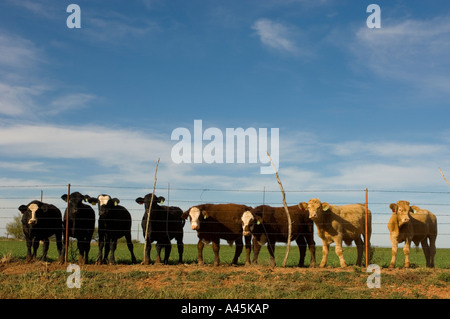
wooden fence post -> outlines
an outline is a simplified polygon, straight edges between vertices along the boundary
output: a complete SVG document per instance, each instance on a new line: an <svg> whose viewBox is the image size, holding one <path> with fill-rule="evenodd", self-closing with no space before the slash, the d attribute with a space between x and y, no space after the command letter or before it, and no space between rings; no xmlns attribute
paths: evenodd
<svg viewBox="0 0 450 319"><path fill-rule="evenodd" d="M147 244L148 232L149 227L150 215L154 197L154 193L157 179L156 176L157 176L157 172L160 159L159 157L158 159L155 171L154 181L151 199L150 204L148 211L147 221L145 234L144 235L144 255L143 262L145 263Z"/></svg>
<svg viewBox="0 0 450 319"><path fill-rule="evenodd" d="M69 207L70 195L70 184L68 184L67 200L66 219L65 239L65 244L64 242L65 248L65 254L64 259L65 263L67 263L68 251L68 246L69 238L68 234L69 214Z"/></svg>
<svg viewBox="0 0 450 319"><path fill-rule="evenodd" d="M367 268L369 264L369 249L368 230L368 190L369 189L365 188L365 241L366 267Z"/></svg>
<svg viewBox="0 0 450 319"><path fill-rule="evenodd" d="M284 207L287 219L288 227L288 233L287 244L286 253L283 262L283 267L285 267L289 253L290 247L292 228L292 224L289 211L286 202L285 197L285 193L281 182L279 178L278 173L272 160L268 152L266 152L274 169L276 177L277 180L281 190L282 196L283 205Z"/></svg>

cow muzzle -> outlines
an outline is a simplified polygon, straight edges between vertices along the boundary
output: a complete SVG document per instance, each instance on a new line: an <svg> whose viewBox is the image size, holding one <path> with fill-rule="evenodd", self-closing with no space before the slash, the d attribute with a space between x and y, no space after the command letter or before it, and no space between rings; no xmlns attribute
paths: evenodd
<svg viewBox="0 0 450 319"><path fill-rule="evenodd" d="M28 222L29 225L36 225L37 223L37 219L30 219Z"/></svg>
<svg viewBox="0 0 450 319"><path fill-rule="evenodd" d="M191 230L199 230L199 228L200 228L198 224L194 223L192 223L191 226Z"/></svg>
<svg viewBox="0 0 450 319"><path fill-rule="evenodd" d="M402 226L408 223L409 223L410 219L408 218L404 218L400 220L399 226Z"/></svg>

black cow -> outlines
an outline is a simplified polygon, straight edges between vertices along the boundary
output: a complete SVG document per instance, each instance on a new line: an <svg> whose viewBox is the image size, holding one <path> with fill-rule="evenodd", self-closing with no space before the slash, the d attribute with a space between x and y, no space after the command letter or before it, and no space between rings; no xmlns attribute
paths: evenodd
<svg viewBox="0 0 450 319"><path fill-rule="evenodd" d="M44 241L43 248L43 253L41 258L44 262L46 259L49 246L49 237L55 235L56 239L57 249L60 263L64 262L62 247L62 220L61 211L53 205L44 203L35 199L27 205L22 205L18 208L22 215L22 221L23 231L26 239L27 251L26 261L35 260L40 240Z"/></svg>
<svg viewBox="0 0 450 319"><path fill-rule="evenodd" d="M148 226L148 233L146 245L146 249L144 259L144 264L150 264L150 258L151 244L154 240L157 242L156 246L157 254L155 263L161 263L161 250L163 247L165 251L164 258L164 264L168 264L168 262L171 250L171 240L176 238L179 257L179 263L182 263L183 251L184 251L183 236L184 234L183 229L185 221L181 216L183 213L179 207L171 206L160 206L158 202L163 203L165 199L154 194L151 211L151 217ZM144 239L146 235L148 214L152 196L151 192L144 197L145 198L140 197L135 200L140 205L145 204L145 212L142 221L142 226L144 237Z"/></svg>
<svg viewBox="0 0 450 319"><path fill-rule="evenodd" d="M77 239L77 243L79 254L78 263L83 264L88 262L88 258L91 242L95 227L95 213L92 207L83 203L83 201L87 201L90 197L89 195L84 195L78 192L75 192L70 195L68 206L69 210L68 217L68 236ZM66 225L67 207L64 215L63 228L63 237L65 243L66 237ZM60 196L67 203L67 194Z"/></svg>
<svg viewBox="0 0 450 319"><path fill-rule="evenodd" d="M199 264L203 264L203 250L205 243L211 242L215 257L214 262L214 267L220 264L219 252L220 248L220 239L226 240L231 246L233 242L237 243L234 257L232 261L233 265L237 264L240 255L243 249L243 232L241 219L244 212L252 209L248 206L235 204L203 204L192 207L182 214L184 219L190 218L191 226L191 230L197 230L197 234L199 239L198 244L198 255L197 259ZM251 239L250 234L244 236L245 240L246 254L246 265L250 265Z"/></svg>
<svg viewBox="0 0 450 319"><path fill-rule="evenodd" d="M266 205L261 205L252 210L245 213L242 218L242 223L244 234L251 232L253 236L254 255L253 259L253 263L257 263L259 253L261 246L267 242L271 265L275 267L275 261L274 252L276 242L287 242L288 226L286 213L284 207L273 207ZM306 251L307 244L311 254L310 268L315 266L315 244L313 230L313 222L309 218L309 212L299 205L288 206L292 225L291 232L291 240L295 240L299 248L300 256L298 266L303 268Z"/></svg>
<svg viewBox="0 0 450 319"><path fill-rule="evenodd" d="M130 252L132 263L137 263L133 250L133 244L131 240L131 233L132 219L130 213L125 207L118 205L121 201L116 198L111 198L109 195L103 194L95 198L88 198L89 203L96 205L98 202L99 217L98 222L99 250L97 260L97 264L107 263L108 254L111 250L109 261L110 264L115 264L115 258L114 254L117 246L117 240L125 235L127 246Z"/></svg>

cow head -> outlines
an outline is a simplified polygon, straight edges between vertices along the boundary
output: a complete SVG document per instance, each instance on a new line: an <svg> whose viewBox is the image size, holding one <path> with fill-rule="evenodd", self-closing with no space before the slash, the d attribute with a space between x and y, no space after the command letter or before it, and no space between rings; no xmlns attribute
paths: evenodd
<svg viewBox="0 0 450 319"><path fill-rule="evenodd" d="M47 212L48 210L48 204L46 204L36 200L37 201L33 201L27 205L22 205L18 208L21 213L23 214L22 219L22 223L25 225L33 226L37 224L40 217L42 217L42 214Z"/></svg>
<svg viewBox="0 0 450 319"><path fill-rule="evenodd" d="M152 193L146 194L144 198L140 197L136 198L136 203L138 203L140 205L145 204L145 212L149 212L147 211L149 210L152 197ZM159 197L155 195L153 195L153 199L152 206L158 205L158 203L163 204L165 200L165 198L161 196Z"/></svg>
<svg viewBox="0 0 450 319"><path fill-rule="evenodd" d="M256 225L260 225L262 222L262 217L258 215L253 214L251 211L245 211L242 216L241 218L243 230L243 236L247 236L254 232L255 228Z"/></svg>
<svg viewBox="0 0 450 319"><path fill-rule="evenodd" d="M71 214L77 214L80 209L85 209L85 207L89 207L90 206L85 206L82 201L88 202L88 201L91 197L88 195L84 195L78 192L70 193L68 205L70 215ZM68 197L66 193L60 197L66 202L67 202Z"/></svg>
<svg viewBox="0 0 450 319"><path fill-rule="evenodd" d="M325 202L321 202L318 198L313 198L315 199L310 199L306 205L306 203L302 203L301 202L300 207L305 208L309 211L309 218L314 221L317 220L321 219L324 212L328 210L331 206L329 204Z"/></svg>
<svg viewBox="0 0 450 319"><path fill-rule="evenodd" d="M107 214L109 208L113 208L117 206L120 202L121 201L117 198L111 198L111 196L110 195L102 194L95 198L90 197L86 200L93 205L94 205L98 204L99 214L99 216L103 216L103 215Z"/></svg>
<svg viewBox="0 0 450 319"><path fill-rule="evenodd" d="M392 209L393 215L396 215L399 227L401 227L406 224L409 223L410 219L410 212L413 212L418 207L414 206L411 207L409 202L407 201L399 201L396 203L392 203L388 206Z"/></svg>
<svg viewBox="0 0 450 319"><path fill-rule="evenodd" d="M187 211L182 214L182 218L186 219L189 217L191 224L191 229L194 230L199 230L200 228L201 220L208 218L208 214L206 210L201 210L201 208L195 206L193 207L192 207Z"/></svg>

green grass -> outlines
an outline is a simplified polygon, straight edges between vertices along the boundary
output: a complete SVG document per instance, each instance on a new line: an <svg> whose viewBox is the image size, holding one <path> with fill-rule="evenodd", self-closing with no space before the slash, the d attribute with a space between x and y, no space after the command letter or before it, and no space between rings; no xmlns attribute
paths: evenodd
<svg viewBox="0 0 450 319"><path fill-rule="evenodd" d="M81 266L81 289L69 289L65 283L69 275L65 269L65 265L39 263L25 264L26 247L25 242L15 241L0 241L0 299L10 298L83 299L99 298L132 299L240 299L320 299L333 298L358 299L381 298L385 299L424 298L450 298L450 249L438 249L435 269L425 268L425 261L421 250L412 249L410 257L412 269L387 269L390 259L390 248L375 248L372 262L381 266L381 289L368 289L366 282L370 274L363 268L355 266L356 250L353 246L344 248L344 255L349 267L341 269L334 250L330 251L327 269L297 268L298 258L298 248L293 244L286 267L280 267L287 247L279 245L276 249L277 268L269 267L269 257L266 246L261 250L259 264L245 267L245 251L241 256L237 267L228 266L234 254L234 246L221 245L221 267L212 267L214 256L210 245L206 246L204 252L205 266L198 266L196 262L197 250L196 245L185 245L185 256L183 265L156 266L130 265L130 256L125 244L119 243L116 255L119 266ZM57 261L55 242L50 243L49 261ZM142 261L143 245L137 243L134 250L138 261ZM175 264L178 259L178 253L174 244L171 256L170 263ZM92 245L90 263L94 262L97 254L97 245ZM403 265L403 251L398 252L398 267ZM316 257L319 263L321 257L321 247L318 247ZM152 249L152 261L156 251ZM309 265L309 254L306 259Z"/></svg>
<svg viewBox="0 0 450 319"><path fill-rule="evenodd" d="M20 260L25 260L26 254L26 245L24 241L10 240L0 241L0 259L4 256L9 255ZM371 263L376 264L383 268L388 266L391 258L391 248L374 247ZM450 269L450 249L437 249L435 260L435 268ZM412 248L410 252L410 258L411 268L425 267L425 260L423 252L421 248ZM115 254L117 264L127 264L131 263L130 254L125 243L118 243L118 247ZM197 246L192 244L185 245L183 261L188 264L197 263ZM234 245L230 247L226 244L222 244L220 250L220 258L222 264L230 264L233 258L235 249ZM355 265L357 253L355 247L344 247L344 258L349 266ZM298 264L299 252L296 245L291 245L289 256L286 265L288 267L294 267ZM275 256L277 266L281 266L286 252L286 245L276 246ZM331 246L328 256L328 261L327 266L334 267L339 267L339 261L334 250L334 246ZM214 260L214 256L211 245L206 245L203 254L205 264L212 264ZM260 265L269 265L269 255L266 247L262 247L258 261ZM134 252L139 262L143 260L143 244L139 243L134 243ZM48 256L49 261L53 261L57 260L56 244L51 241ZM72 243L69 249L69 261L77 261L76 243ZM91 245L89 257L91 263L95 261L98 253L98 247L95 243ZM173 244L169 264L176 264L178 260L178 252L175 244ZM398 249L396 267L402 267L404 263L404 257L403 250ZM317 266L320 262L322 257L322 246L316 246L316 260ZM155 246L153 243L151 253L151 260L155 261L156 251ZM245 249L239 259L238 263L243 265L245 262ZM310 261L309 249L304 263L308 266ZM38 252L38 258L42 253L42 249L41 245Z"/></svg>

